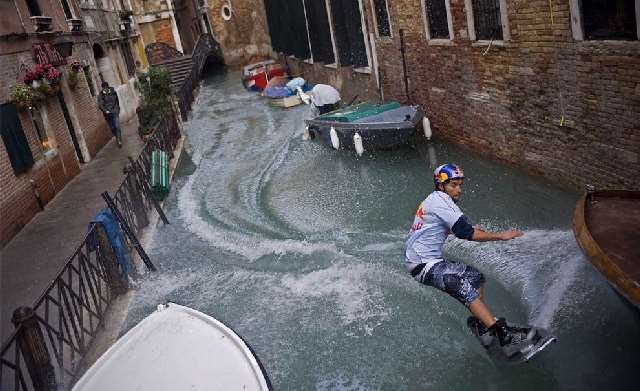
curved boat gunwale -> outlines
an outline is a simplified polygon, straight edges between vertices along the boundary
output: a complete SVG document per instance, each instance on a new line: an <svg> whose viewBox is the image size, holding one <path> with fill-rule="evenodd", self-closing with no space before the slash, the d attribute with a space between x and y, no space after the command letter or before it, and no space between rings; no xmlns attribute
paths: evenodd
<svg viewBox="0 0 640 391"><path fill-rule="evenodd" d="M264 367L251 346L237 333L233 329L212 316L188 307L170 302L164 305L143 319L123 335L98 358L86 371L73 386L72 391L78 391L86 389L102 376L100 372L113 363L115 358L127 351L128 343L140 343L146 339L145 333L158 328L159 321L166 321L165 317L176 313L180 316L188 315L222 333L223 337L228 339L241 355L248 365L260 390L272 390L272 385Z"/></svg>
<svg viewBox="0 0 640 391"><path fill-rule="evenodd" d="M612 190L603 190L585 193L579 200L576 205L573 222L573 229L576 240L581 249L588 259L616 290L620 294L636 307L640 309L640 284L634 280L613 261L591 234L587 220L587 216L588 202L595 198L622 198L637 199L640 203L640 191Z"/></svg>

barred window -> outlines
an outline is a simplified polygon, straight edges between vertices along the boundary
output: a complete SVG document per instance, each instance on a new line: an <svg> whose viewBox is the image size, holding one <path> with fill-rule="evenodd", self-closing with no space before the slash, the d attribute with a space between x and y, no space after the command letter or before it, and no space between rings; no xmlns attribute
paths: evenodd
<svg viewBox="0 0 640 391"><path fill-rule="evenodd" d="M425 0L425 9L429 39L449 39L450 37L448 25L448 19L445 0Z"/></svg>
<svg viewBox="0 0 640 391"><path fill-rule="evenodd" d="M481 40L503 40L503 35L501 18L500 1L498 0L472 0L474 22L475 28L476 39Z"/></svg>
<svg viewBox="0 0 640 391"><path fill-rule="evenodd" d="M609 39L632 40L638 39L638 26L635 7L637 2L636 0L582 0L582 9L584 28L584 38L590 40Z"/></svg>
<svg viewBox="0 0 640 391"><path fill-rule="evenodd" d="M388 37L391 36L391 31L389 21L389 17L387 5L387 0L373 0L374 10L375 15L377 24L377 28L378 36L384 36Z"/></svg>

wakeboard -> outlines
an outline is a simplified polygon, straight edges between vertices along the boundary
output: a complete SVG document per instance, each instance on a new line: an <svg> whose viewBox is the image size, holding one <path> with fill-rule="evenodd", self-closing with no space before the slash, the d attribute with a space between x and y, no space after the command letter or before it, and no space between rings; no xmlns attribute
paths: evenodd
<svg viewBox="0 0 640 391"><path fill-rule="evenodd" d="M534 327L536 334L531 344L525 347L512 355L508 356L500 345L498 338L488 333L481 335L478 334L478 328L474 326L473 321L469 321L468 326L472 333L479 341L493 359L512 364L517 364L527 362L547 347L553 342L557 342L557 338L546 330ZM523 326L510 323L508 325L519 327L532 327L530 326Z"/></svg>

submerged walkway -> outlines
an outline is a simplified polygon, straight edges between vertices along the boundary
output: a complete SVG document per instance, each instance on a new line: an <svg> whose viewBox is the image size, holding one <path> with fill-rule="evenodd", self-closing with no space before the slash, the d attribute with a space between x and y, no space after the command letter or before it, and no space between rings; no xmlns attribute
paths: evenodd
<svg viewBox="0 0 640 391"><path fill-rule="evenodd" d="M137 134L137 120L123 124L123 147L119 149L113 138L102 149L81 171L71 182L46 205L45 210L37 214L0 252L0 342L4 340L13 330L11 319L12 313L17 306L31 305L50 283L84 238L90 219L106 205L100 194L105 191L114 193L124 178L123 169L128 163L127 156L136 157L144 145Z"/></svg>

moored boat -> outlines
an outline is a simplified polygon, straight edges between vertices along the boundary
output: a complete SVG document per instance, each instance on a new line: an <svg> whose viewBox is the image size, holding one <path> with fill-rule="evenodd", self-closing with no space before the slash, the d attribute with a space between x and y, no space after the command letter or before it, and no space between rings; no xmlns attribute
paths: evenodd
<svg viewBox="0 0 640 391"><path fill-rule="evenodd" d="M403 106L396 102L391 102L380 104L364 102L333 111L306 121L307 127L306 131L311 139L317 138L337 149L360 149L369 150L390 148L407 143L416 132L417 128L421 125L424 115L419 106Z"/></svg>
<svg viewBox="0 0 640 391"><path fill-rule="evenodd" d="M256 91L261 91L265 89L270 80L276 77L282 77L286 75L286 71L280 64L273 60L266 60L249 64L243 67L242 74L242 83L245 88Z"/></svg>
<svg viewBox="0 0 640 391"><path fill-rule="evenodd" d="M617 291L631 303L640 309L640 191L620 190L604 190L585 193L578 202L574 213L573 228L578 244L589 260Z"/></svg>
<svg viewBox="0 0 640 391"><path fill-rule="evenodd" d="M160 305L156 311L142 321L123 336L96 361L73 387L73 391L130 390L148 391L203 390L270 390L271 386L267 376L259 361L250 348L235 332L221 322L205 314L187 307L171 303L165 305Z"/></svg>

